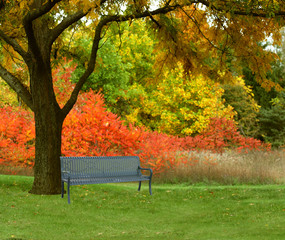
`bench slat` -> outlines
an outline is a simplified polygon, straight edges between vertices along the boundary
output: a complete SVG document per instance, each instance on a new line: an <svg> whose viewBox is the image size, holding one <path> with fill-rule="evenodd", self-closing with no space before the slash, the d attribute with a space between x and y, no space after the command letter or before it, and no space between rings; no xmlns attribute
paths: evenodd
<svg viewBox="0 0 285 240"><path fill-rule="evenodd" d="M144 181L149 180L149 177L143 177L145 176L139 177L129 176L125 176L123 177L108 177L90 178L82 178L70 179L70 185L77 185L94 184L113 183L125 182ZM64 180L67 182L68 180L69 179Z"/></svg>

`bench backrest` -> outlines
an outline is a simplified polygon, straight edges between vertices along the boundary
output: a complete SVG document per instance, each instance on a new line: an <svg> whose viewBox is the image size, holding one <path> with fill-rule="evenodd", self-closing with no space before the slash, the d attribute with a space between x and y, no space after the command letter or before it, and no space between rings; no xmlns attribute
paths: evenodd
<svg viewBox="0 0 285 240"><path fill-rule="evenodd" d="M66 171L69 172L71 177L105 177L122 176L126 176L141 175L141 171L137 168L140 166L140 162L139 157L135 156L113 156L111 157L60 157L61 161L61 166L62 178L66 177Z"/></svg>

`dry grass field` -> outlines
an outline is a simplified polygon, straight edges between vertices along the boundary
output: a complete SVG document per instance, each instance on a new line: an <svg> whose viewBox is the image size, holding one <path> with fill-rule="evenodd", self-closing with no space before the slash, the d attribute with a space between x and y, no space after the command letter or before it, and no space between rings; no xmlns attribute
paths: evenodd
<svg viewBox="0 0 285 240"><path fill-rule="evenodd" d="M189 154L190 164L183 164L176 168L177 169L168 170L158 178L156 180L160 182L167 182L172 183L187 182L191 184L199 183L220 184L268 184L285 184L285 150L273 150L269 152L253 151L246 153L241 153L234 151L227 151L223 153L199 152L190 152Z"/></svg>

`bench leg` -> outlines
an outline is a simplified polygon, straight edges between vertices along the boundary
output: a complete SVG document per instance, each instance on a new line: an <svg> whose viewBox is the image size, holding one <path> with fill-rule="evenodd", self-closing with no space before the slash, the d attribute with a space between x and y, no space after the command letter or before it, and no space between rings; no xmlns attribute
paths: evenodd
<svg viewBox="0 0 285 240"><path fill-rule="evenodd" d="M63 199L64 195L64 182L62 180L61 185L62 187L61 192L61 196Z"/></svg>
<svg viewBox="0 0 285 240"><path fill-rule="evenodd" d="M152 195L151 184L151 180L149 180L149 191L150 195Z"/></svg>
<svg viewBox="0 0 285 240"><path fill-rule="evenodd" d="M67 189L68 193L68 204L70 204L70 179L68 179Z"/></svg>
<svg viewBox="0 0 285 240"><path fill-rule="evenodd" d="M141 181L139 181L139 185L138 190L139 192L141 188Z"/></svg>

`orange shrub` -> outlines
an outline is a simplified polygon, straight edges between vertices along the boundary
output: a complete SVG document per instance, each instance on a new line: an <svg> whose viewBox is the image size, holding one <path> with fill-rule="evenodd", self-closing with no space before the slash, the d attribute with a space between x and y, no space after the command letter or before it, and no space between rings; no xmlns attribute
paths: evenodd
<svg viewBox="0 0 285 240"><path fill-rule="evenodd" d="M239 151L243 150L247 151L248 150L268 150L271 148L270 144L266 144L256 139L242 136L239 131L234 121L224 118L212 118L206 130L199 135L195 136L194 138L188 137L185 138L185 149L205 150L209 150L217 152L223 152L226 148L236 149Z"/></svg>
<svg viewBox="0 0 285 240"><path fill-rule="evenodd" d="M121 119L116 115L106 110L102 94L95 94L92 90L87 93L82 94L76 107L69 114L66 119L63 126L62 143L62 153L65 155L92 156L129 155L134 155L141 146L140 139L142 132L141 128L136 128L131 125L127 127Z"/></svg>
<svg viewBox="0 0 285 240"><path fill-rule="evenodd" d="M68 156L94 156L129 155L139 155L143 165L152 167L156 173L160 173L169 168L174 168L181 163L186 164L195 164L196 160L191 162L188 152L195 150L208 150L217 152L221 152L228 148L240 150L263 149L267 150L271 147L258 140L244 137L238 132L234 122L226 119L213 118L207 129L203 134L192 137L187 137L181 138L161 133L148 131L143 128L134 127L133 125L126 126L123 121L116 115L106 110L102 94L91 91L90 92L82 94L77 104L67 117L63 125L62 142L62 154ZM0 163L5 164L22 165L29 166L33 165L34 153L34 141L35 137L34 124L31 112L18 108L6 107L0 109L1 116L0 123Z"/></svg>
<svg viewBox="0 0 285 240"><path fill-rule="evenodd" d="M33 166L34 155L35 147L34 149L35 131L32 115L30 112L20 108L21 107L13 107L7 106L0 109L0 116L1 114L0 123L0 164L7 164Z"/></svg>

